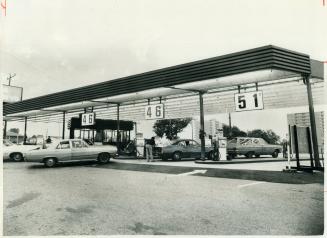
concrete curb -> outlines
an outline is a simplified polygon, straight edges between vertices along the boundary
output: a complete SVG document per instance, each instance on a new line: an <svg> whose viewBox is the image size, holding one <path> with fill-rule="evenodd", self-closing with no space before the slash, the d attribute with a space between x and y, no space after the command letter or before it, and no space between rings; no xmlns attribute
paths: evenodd
<svg viewBox="0 0 327 238"><path fill-rule="evenodd" d="M209 161L195 160L195 163L200 164L235 164L252 163L257 163L274 162L287 162L287 159L257 159L251 160L245 159L243 161L241 160L220 161ZM292 160L290 161L294 161L296 160Z"/></svg>

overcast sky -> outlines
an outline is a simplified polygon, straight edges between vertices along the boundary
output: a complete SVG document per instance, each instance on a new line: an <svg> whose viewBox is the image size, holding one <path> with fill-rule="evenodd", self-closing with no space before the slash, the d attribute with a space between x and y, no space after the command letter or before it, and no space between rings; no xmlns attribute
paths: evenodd
<svg viewBox="0 0 327 238"><path fill-rule="evenodd" d="M2 83L6 83L6 78L9 73L17 73L12 85L24 87L24 99L125 76L160 68L247 49L270 44L309 54L312 58L323 61L327 60L327 29L326 24L327 6L322 6L322 0L216 0L160 0L156 1L152 0L86 0L7 0L7 17L1 11L0 66Z"/></svg>

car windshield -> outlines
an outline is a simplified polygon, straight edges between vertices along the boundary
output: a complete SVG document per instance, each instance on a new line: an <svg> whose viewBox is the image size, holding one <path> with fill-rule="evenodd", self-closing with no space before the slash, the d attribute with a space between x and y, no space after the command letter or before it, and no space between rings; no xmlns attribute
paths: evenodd
<svg viewBox="0 0 327 238"><path fill-rule="evenodd" d="M189 143L189 145L194 146L198 146L201 145L197 142L193 140L190 140Z"/></svg>
<svg viewBox="0 0 327 238"><path fill-rule="evenodd" d="M3 145L6 146L10 146L14 145L11 141L7 140L3 140Z"/></svg>
<svg viewBox="0 0 327 238"><path fill-rule="evenodd" d="M237 138L235 138L228 141L230 143L236 143L237 142Z"/></svg>

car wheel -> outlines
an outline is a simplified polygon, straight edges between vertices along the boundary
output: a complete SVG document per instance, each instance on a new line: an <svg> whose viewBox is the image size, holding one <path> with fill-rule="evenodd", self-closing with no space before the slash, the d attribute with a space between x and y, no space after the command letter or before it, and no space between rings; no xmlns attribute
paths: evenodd
<svg viewBox="0 0 327 238"><path fill-rule="evenodd" d="M54 158L48 158L44 161L44 165L49 168L54 167L56 164L56 159Z"/></svg>
<svg viewBox="0 0 327 238"><path fill-rule="evenodd" d="M174 152L172 156L172 159L175 161L180 161L182 156L181 152Z"/></svg>
<svg viewBox="0 0 327 238"><path fill-rule="evenodd" d="M246 155L247 158L252 158L254 155L254 153L252 152L248 152Z"/></svg>
<svg viewBox="0 0 327 238"><path fill-rule="evenodd" d="M13 161L18 162L23 161L23 155L20 153L12 153L14 154L10 154L12 155L10 156Z"/></svg>
<svg viewBox="0 0 327 238"><path fill-rule="evenodd" d="M98 158L98 162L102 164L108 163L110 159L110 155L107 153L102 153L100 154L99 154Z"/></svg>
<svg viewBox="0 0 327 238"><path fill-rule="evenodd" d="M272 155L273 158L277 158L279 153L277 150L273 152Z"/></svg>
<svg viewBox="0 0 327 238"><path fill-rule="evenodd" d="M256 154L255 157L258 158L261 156L258 154Z"/></svg>

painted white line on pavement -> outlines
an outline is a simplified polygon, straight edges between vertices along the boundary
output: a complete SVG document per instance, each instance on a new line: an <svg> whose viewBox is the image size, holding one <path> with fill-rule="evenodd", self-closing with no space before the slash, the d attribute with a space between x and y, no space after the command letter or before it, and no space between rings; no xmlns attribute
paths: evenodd
<svg viewBox="0 0 327 238"><path fill-rule="evenodd" d="M207 172L207 170L195 170L193 171L184 173L173 175L174 176L185 176L195 174L203 174Z"/></svg>
<svg viewBox="0 0 327 238"><path fill-rule="evenodd" d="M260 184L265 183L267 182L254 182L252 183L245 184L241 185L238 185L238 188L242 188L246 187Z"/></svg>

